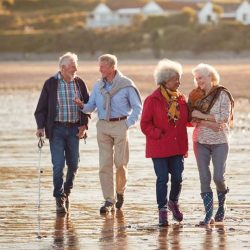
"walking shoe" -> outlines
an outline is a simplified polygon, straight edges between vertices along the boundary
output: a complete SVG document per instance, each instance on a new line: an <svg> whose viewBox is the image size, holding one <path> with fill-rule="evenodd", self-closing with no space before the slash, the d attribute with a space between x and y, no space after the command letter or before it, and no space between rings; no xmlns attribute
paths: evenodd
<svg viewBox="0 0 250 250"><path fill-rule="evenodd" d="M164 207L160 209L159 212L159 225L160 227L164 227L169 225L168 222L168 212L166 208Z"/></svg>
<svg viewBox="0 0 250 250"><path fill-rule="evenodd" d="M104 205L100 208L100 212L101 214L108 213L114 211L114 204L108 201L105 201Z"/></svg>
<svg viewBox="0 0 250 250"><path fill-rule="evenodd" d="M169 200L168 203L168 208L171 212L172 210L173 216L173 217L176 221L181 222L183 219L183 215L180 211L179 209L179 205L177 201L175 201Z"/></svg>
<svg viewBox="0 0 250 250"><path fill-rule="evenodd" d="M59 213L67 213L67 211L65 205L65 198L63 197L57 197L56 200L56 212Z"/></svg>
<svg viewBox="0 0 250 250"><path fill-rule="evenodd" d="M122 194L118 194L117 192L117 197L116 208L119 209L121 208L124 202L124 195Z"/></svg>

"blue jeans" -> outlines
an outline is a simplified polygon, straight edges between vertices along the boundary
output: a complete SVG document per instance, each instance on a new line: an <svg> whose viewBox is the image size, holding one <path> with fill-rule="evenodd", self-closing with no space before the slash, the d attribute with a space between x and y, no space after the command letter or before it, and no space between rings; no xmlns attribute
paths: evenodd
<svg viewBox="0 0 250 250"><path fill-rule="evenodd" d="M53 182L54 186L53 197L59 197L69 195L73 186L73 182L78 168L79 156L79 139L76 135L78 132L78 126L70 127L66 127L62 125L58 125L56 124L53 129L53 136L50 140L50 148L52 160L53 168ZM68 167L65 182L63 178L63 170L65 166L65 160Z"/></svg>
<svg viewBox="0 0 250 250"><path fill-rule="evenodd" d="M184 168L184 157L181 155L175 155L177 156L173 156L164 158L152 158L152 159L154 165L154 169L157 177L156 184L156 192L158 208L160 209L164 207L166 207L168 199L167 197L168 191L168 187L169 173L171 176L171 188L170 192L169 199L173 201L178 201L182 186L182 175Z"/></svg>

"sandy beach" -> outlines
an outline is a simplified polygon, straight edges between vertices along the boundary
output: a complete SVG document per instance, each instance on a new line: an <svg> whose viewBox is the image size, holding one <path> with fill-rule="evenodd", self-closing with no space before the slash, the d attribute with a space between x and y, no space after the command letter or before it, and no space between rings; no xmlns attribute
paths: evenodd
<svg viewBox="0 0 250 250"><path fill-rule="evenodd" d="M250 66L247 60L227 61L214 60L205 62L213 64L218 70L221 75L221 83L231 91L236 100L235 113L235 126L231 134L231 146L227 167L227 178L229 187L227 216L224 224L217 224L208 229L195 227L196 223L203 218L203 208L200 196L198 173L192 148L192 128L188 128L189 140L189 156L185 161L183 188L180 198L180 202L184 215L184 221L180 225L171 219L169 228L161 228L157 227L158 217L155 193L155 177L151 160L144 157L145 139L141 132L138 124L130 130L130 155L128 187L126 193L124 208L120 211L104 216L99 215L99 208L103 200L98 175L98 148L96 140L96 115L91 119L87 142L82 141L80 147L80 166L71 198L71 213L66 216L57 216L55 212L55 202L52 196L52 176L49 147L49 143L46 139L41 152L40 168L44 171L41 175L41 185L40 210L38 206L39 162L38 141L35 136L36 126L33 115L42 85L46 79L57 71L57 62L21 62L0 62L0 102L2 107L0 111L0 193L0 249L122 249L126 250L135 249L220 249L224 250L233 249L250 249L249 235L250 231L250 214L249 185L250 171L249 165L250 157ZM120 70L133 79L136 83L144 97L152 91L155 87L152 76L156 61L141 62L120 61ZM80 61L78 74L86 81L90 91L95 80L99 77L97 62ZM191 69L201 61L180 61L184 67L184 73L180 90L186 94L193 88Z"/></svg>

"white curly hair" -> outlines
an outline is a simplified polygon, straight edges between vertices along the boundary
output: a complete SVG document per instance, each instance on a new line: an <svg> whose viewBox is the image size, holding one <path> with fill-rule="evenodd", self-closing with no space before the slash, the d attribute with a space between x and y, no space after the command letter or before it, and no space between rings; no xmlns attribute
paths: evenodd
<svg viewBox="0 0 250 250"><path fill-rule="evenodd" d="M208 64L201 63L196 66L196 67L192 69L192 73L194 77L195 74L198 74L202 76L211 76L211 81L214 87L215 86L219 85L220 80L220 76L216 69L212 66ZM197 83L194 79L194 81L197 86Z"/></svg>
<svg viewBox="0 0 250 250"><path fill-rule="evenodd" d="M159 61L154 71L154 75L155 83L158 85L165 84L168 80L177 75L181 76L183 72L183 70L181 64L177 62L168 59L164 59Z"/></svg>

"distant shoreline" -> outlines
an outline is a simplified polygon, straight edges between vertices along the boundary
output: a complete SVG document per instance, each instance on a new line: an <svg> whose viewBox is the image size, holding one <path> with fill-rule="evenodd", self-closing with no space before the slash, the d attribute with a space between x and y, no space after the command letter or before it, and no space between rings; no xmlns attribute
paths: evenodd
<svg viewBox="0 0 250 250"><path fill-rule="evenodd" d="M250 60L247 58L225 58L220 57L216 58L206 59L189 58L177 59L183 66L184 72L182 77L180 89L187 96L193 86L192 68L199 63L208 63L214 65L220 74L221 78L221 84L230 90L235 99L243 99L237 102L237 106L241 109L246 109L249 113L250 101L250 90L249 86L250 72ZM44 82L47 78L57 72L58 68L58 57L55 56L51 61L47 58L43 60L9 60L0 61L1 72L0 75L0 93L12 91L32 91L41 90ZM134 81L143 95L149 95L156 87L154 83L153 74L156 64L159 59L146 58L142 59L135 58L131 59L121 59L121 61L118 56L119 62L119 69ZM80 55L79 56L79 60L78 75L84 79L90 91L92 88L95 82L99 77L99 72L97 59L88 60Z"/></svg>
<svg viewBox="0 0 250 250"><path fill-rule="evenodd" d="M223 60L233 61L238 60L245 61L250 63L250 51L243 51L238 53L230 51L219 51L207 52L196 54L190 51L183 51L175 52L167 51L161 52L159 58L155 58L151 50L144 50L142 51L135 51L115 53L119 60L126 60L124 61L131 60L135 61L138 60L149 60L156 61L162 58L169 58L179 60L186 60L184 61L193 60L214 60L218 61ZM64 52L48 53L18 53L10 52L0 53L0 62L13 61L54 61L58 59L62 54L66 52L65 50ZM107 52L96 52L95 54L85 53L79 53L71 51L78 54L80 60L85 61L89 61L96 60L100 55L104 53L109 53Z"/></svg>

